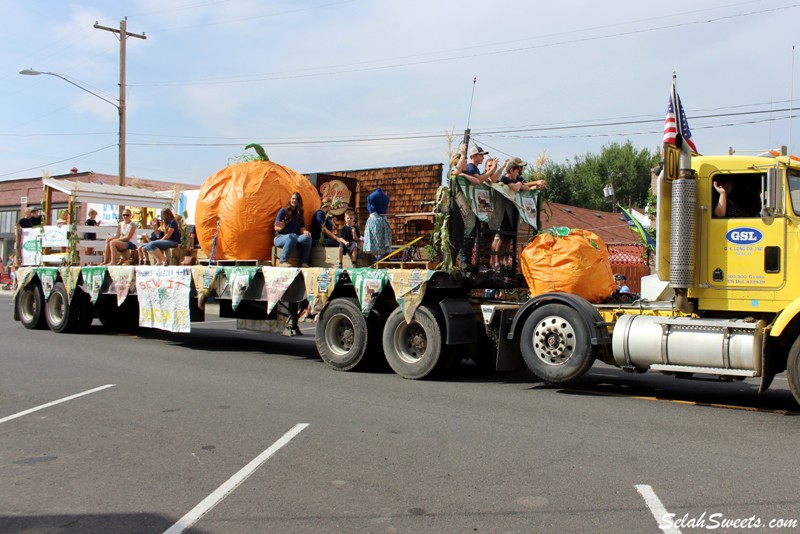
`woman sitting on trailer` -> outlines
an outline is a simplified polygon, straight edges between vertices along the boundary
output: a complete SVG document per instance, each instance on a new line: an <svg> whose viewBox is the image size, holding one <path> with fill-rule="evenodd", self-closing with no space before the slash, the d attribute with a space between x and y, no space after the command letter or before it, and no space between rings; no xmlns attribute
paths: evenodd
<svg viewBox="0 0 800 534"><path fill-rule="evenodd" d="M164 251L170 249L175 248L180 244L181 236L178 224L171 210L167 208L162 210L161 217L163 225L166 229L162 238L151 242L145 245L145 250L156 258L156 265L166 265L166 259Z"/></svg>

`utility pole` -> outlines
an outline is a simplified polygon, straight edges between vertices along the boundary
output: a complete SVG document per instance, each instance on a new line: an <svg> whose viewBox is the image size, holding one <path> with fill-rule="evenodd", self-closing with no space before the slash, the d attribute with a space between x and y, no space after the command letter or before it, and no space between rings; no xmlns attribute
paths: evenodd
<svg viewBox="0 0 800 534"><path fill-rule="evenodd" d="M137 34L131 33L126 31L127 20L126 16L120 23L120 29L103 26L96 22L94 28L112 32L119 35L120 49L119 101L119 185L125 185L126 165L126 43L127 37L135 37L141 39L146 39L145 33Z"/></svg>

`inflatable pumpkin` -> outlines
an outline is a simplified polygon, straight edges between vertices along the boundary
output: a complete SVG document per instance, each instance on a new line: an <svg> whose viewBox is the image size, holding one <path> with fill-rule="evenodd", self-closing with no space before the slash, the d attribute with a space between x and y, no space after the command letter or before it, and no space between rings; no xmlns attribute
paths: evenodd
<svg viewBox="0 0 800 534"><path fill-rule="evenodd" d="M252 259L266 261L271 259L274 234L274 222L279 209L286 206L293 192L299 192L303 200L305 227L310 230L311 218L321 205L318 192L305 176L279 164L269 161L249 161L231 165L222 169L205 180L200 190L196 208L196 234L203 251L210 256L218 219L220 223L214 254L216 260L244 260Z"/></svg>

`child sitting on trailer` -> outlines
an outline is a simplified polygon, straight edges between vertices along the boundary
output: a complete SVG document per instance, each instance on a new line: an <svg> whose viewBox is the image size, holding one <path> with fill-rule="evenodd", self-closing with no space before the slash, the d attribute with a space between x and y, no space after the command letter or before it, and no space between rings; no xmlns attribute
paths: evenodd
<svg viewBox="0 0 800 534"><path fill-rule="evenodd" d="M361 247L362 240L360 231L358 227L355 223L355 214L353 210L347 210L345 213L345 224L341 227L338 235L340 243L338 252L339 256L338 263L338 267L342 268L343 255L346 249L351 258L353 265L357 262L358 253Z"/></svg>

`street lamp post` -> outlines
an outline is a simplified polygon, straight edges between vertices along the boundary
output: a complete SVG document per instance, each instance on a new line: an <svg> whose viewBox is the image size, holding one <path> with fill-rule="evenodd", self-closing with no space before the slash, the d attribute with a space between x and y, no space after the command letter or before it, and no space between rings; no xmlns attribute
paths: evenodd
<svg viewBox="0 0 800 534"><path fill-rule="evenodd" d="M43 74L57 77L115 106L119 114L119 145L119 185L125 185L126 167L126 41L128 37L135 37L141 39L146 39L146 35L128 32L126 28L127 16L120 23L119 29L102 26L96 22L94 28L108 31L118 34L120 42L120 67L119 90L119 98L116 103L88 89L69 79L64 75L51 72L38 71L31 69L23 69L19 73L23 75L38 75Z"/></svg>
<svg viewBox="0 0 800 534"><path fill-rule="evenodd" d="M61 79L86 92L114 106L118 110L119 116L119 184L124 186L125 166L125 101L123 100L117 103L88 89L70 79L66 76L58 73L42 71L38 71L33 69L21 69L18 74L25 75L50 75Z"/></svg>

